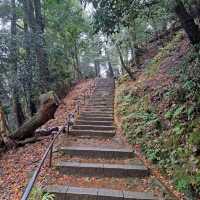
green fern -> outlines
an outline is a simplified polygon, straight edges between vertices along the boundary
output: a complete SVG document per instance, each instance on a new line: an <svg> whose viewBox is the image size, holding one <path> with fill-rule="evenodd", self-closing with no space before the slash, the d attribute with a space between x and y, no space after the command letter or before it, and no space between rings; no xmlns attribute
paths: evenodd
<svg viewBox="0 0 200 200"><path fill-rule="evenodd" d="M185 106L186 105L181 105L183 106L178 106L177 109L176 108L173 114L173 118L177 118L178 117L184 112Z"/></svg>
<svg viewBox="0 0 200 200"><path fill-rule="evenodd" d="M36 187L34 188L33 188L31 193L29 197L29 200L53 200L55 199L55 195L53 194L48 193L44 193L44 192L40 187Z"/></svg>
<svg viewBox="0 0 200 200"><path fill-rule="evenodd" d="M54 194L46 193L45 193L42 198L42 200L54 200L55 199L55 195Z"/></svg>

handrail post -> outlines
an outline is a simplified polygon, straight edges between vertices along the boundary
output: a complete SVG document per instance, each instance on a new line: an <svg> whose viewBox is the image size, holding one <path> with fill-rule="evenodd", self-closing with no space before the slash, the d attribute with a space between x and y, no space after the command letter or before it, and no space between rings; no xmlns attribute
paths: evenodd
<svg viewBox="0 0 200 200"><path fill-rule="evenodd" d="M52 161L53 151L53 144L50 149L50 150L49 154L50 152L49 157L49 167L50 169L52 165Z"/></svg>
<svg viewBox="0 0 200 200"><path fill-rule="evenodd" d="M78 117L80 114L80 102L81 104L80 99L77 103L77 109Z"/></svg>
<svg viewBox="0 0 200 200"><path fill-rule="evenodd" d="M51 168L52 164L53 150L53 144L55 143L52 143L52 145L50 149L49 156L49 168ZM54 130L52 133L52 142L54 139Z"/></svg>
<svg viewBox="0 0 200 200"><path fill-rule="evenodd" d="M72 122L72 113L69 113L68 116L67 129L67 133L69 136L70 126Z"/></svg>
<svg viewBox="0 0 200 200"><path fill-rule="evenodd" d="M86 102L85 92L84 93L84 106Z"/></svg>
<svg viewBox="0 0 200 200"><path fill-rule="evenodd" d="M68 121L67 128L67 133L69 136L69 132L70 126Z"/></svg>
<svg viewBox="0 0 200 200"><path fill-rule="evenodd" d="M91 90L91 85L89 85L89 91L91 97L92 88Z"/></svg>

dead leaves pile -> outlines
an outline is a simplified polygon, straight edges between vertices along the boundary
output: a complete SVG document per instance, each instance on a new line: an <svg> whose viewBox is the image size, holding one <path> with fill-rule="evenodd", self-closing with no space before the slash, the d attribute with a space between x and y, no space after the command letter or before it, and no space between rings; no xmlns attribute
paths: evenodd
<svg viewBox="0 0 200 200"><path fill-rule="evenodd" d="M23 147L18 148L4 153L0 156L0 200L18 200L21 196L29 178L30 178L33 171L37 166L43 154L51 139L51 136L48 136L41 141L33 144L28 144ZM44 127L50 127L63 125L67 115L67 113L71 112L74 108L74 99L76 98L86 90L93 80L89 80L85 81L80 81L69 93L63 100L63 102L58 109L55 115L55 119L48 122ZM44 180L45 182L45 177L50 170L46 168L43 169L39 178L39 181L42 185Z"/></svg>

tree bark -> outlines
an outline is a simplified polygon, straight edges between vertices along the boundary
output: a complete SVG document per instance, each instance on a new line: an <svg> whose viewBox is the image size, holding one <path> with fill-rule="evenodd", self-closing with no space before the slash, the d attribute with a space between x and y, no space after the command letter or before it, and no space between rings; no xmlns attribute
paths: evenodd
<svg viewBox="0 0 200 200"><path fill-rule="evenodd" d="M3 111L3 109L1 103L0 104L0 146L4 146L7 142L7 139L9 135L9 131L10 132L8 127L5 115Z"/></svg>
<svg viewBox="0 0 200 200"><path fill-rule="evenodd" d="M46 94L44 94L40 96L40 108L38 112L30 119L26 122L9 137L12 139L17 140L21 140L27 138L32 137L35 130L40 127L48 121L53 118L54 118L54 115L58 107L60 102L57 96L54 92L49 92Z"/></svg>
<svg viewBox="0 0 200 200"><path fill-rule="evenodd" d="M182 1L180 0L176 0L175 3L175 11L180 20L181 23L189 38L191 43L194 45L200 43L200 30L198 26L199 25L196 25L194 20L190 14L187 11Z"/></svg>
<svg viewBox="0 0 200 200"><path fill-rule="evenodd" d="M13 96L13 108L16 118L17 123L17 127L20 127L24 122L25 121L25 117L23 111L20 101L18 93L18 90L17 92L15 87L14 89Z"/></svg>
<svg viewBox="0 0 200 200"><path fill-rule="evenodd" d="M113 78L114 77L114 73L112 65L109 59L108 63L109 71L109 77Z"/></svg>
<svg viewBox="0 0 200 200"><path fill-rule="evenodd" d="M27 20L27 23L31 30L32 34L32 40L34 43L34 47L39 68L39 85L41 89L42 93L48 90L49 76L50 76L48 66L48 57L47 53L45 49L45 42L43 34L44 29L44 25L42 21L41 6L40 0L34 0L34 5L32 1L33 0L23 0L24 10L25 15Z"/></svg>
<svg viewBox="0 0 200 200"><path fill-rule="evenodd" d="M78 48L76 42L75 43L74 49L75 51L74 50L75 56L76 65L77 77L79 81L82 77L82 73L80 69L80 66L78 54Z"/></svg>
<svg viewBox="0 0 200 200"><path fill-rule="evenodd" d="M97 78L100 74L100 70L99 61L97 60L94 61L95 69L95 74Z"/></svg>
<svg viewBox="0 0 200 200"><path fill-rule="evenodd" d="M17 20L16 13L16 7L15 0L11 0L12 13L11 28L11 44L10 53L12 68L13 72L12 76L13 76L12 84L13 84L12 88L13 88L13 109L15 114L18 127L22 125L25 119L25 118L20 101L18 87L19 87L18 84L18 70L17 51L17 38L16 40L17 35L17 31L16 20Z"/></svg>
<svg viewBox="0 0 200 200"><path fill-rule="evenodd" d="M74 71L74 79L80 80L81 77L82 79L82 74L78 66L77 65L77 60L75 55L73 59Z"/></svg>
<svg viewBox="0 0 200 200"><path fill-rule="evenodd" d="M114 77L114 73L113 69L110 58L109 54L107 52L108 65L109 73L109 77L113 78Z"/></svg>
<svg viewBox="0 0 200 200"><path fill-rule="evenodd" d="M40 0L34 0L35 13L36 21L36 22L41 30L42 33L44 33L44 27L45 29L44 21L42 15L42 9Z"/></svg>
<svg viewBox="0 0 200 200"><path fill-rule="evenodd" d="M35 66L35 60L33 55L33 51L30 46L30 45L32 42L31 38L30 37L31 34L28 28L27 20L25 14L24 15L23 19L24 25L24 39L26 54L26 63L24 68L25 68L26 79L25 80L23 83L24 90L26 94L26 97L27 107L29 111L30 116L33 116L37 111L36 106L34 101L33 88L33 75L32 70L33 72L33 66Z"/></svg>
<svg viewBox="0 0 200 200"><path fill-rule="evenodd" d="M131 71L128 67L129 66L126 66L125 62L124 62L122 53L121 52L120 48L118 44L116 44L116 47L120 57L121 64L124 69L132 80L134 80L135 79Z"/></svg>

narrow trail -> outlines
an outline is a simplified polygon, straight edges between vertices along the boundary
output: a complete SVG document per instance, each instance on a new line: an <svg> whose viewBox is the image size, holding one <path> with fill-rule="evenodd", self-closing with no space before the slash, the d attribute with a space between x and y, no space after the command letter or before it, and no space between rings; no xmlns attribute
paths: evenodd
<svg viewBox="0 0 200 200"><path fill-rule="evenodd" d="M112 79L97 79L96 88L94 93L87 104L81 112L79 117L73 126L68 136L64 136L61 138L62 142L59 146L59 155L57 159L54 163L56 172L54 177L49 177L48 185L46 191L55 194L57 200L66 199L74 200L73 199L89 200L104 199L109 200L122 199L149 200L158 199L157 191L153 191L149 184L149 179L151 178L149 169L146 168L141 161L134 157L134 153L127 143L122 139L120 134L116 132L116 127L114 121L114 83Z"/></svg>

